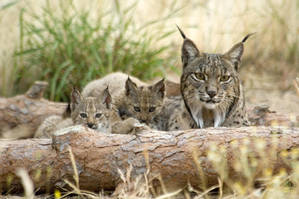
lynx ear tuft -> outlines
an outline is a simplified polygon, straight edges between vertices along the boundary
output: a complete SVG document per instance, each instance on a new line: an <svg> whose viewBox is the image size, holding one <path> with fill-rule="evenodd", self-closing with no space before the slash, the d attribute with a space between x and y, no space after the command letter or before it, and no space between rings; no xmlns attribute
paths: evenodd
<svg viewBox="0 0 299 199"><path fill-rule="evenodd" d="M242 41L242 43L245 43L248 38L256 33L256 32L252 33L251 33L247 35L246 35Z"/></svg>
<svg viewBox="0 0 299 199"><path fill-rule="evenodd" d="M193 41L187 38L183 31L177 26L178 29L184 40L182 48L182 52L181 57L183 65L183 67L184 67L194 59L199 56L199 51Z"/></svg>
<svg viewBox="0 0 299 199"><path fill-rule="evenodd" d="M241 60L242 55L244 51L244 44L249 37L256 33L252 33L247 35L246 35L242 41L236 44L226 53L223 55L227 58L233 63L236 71L239 71L239 67Z"/></svg>
<svg viewBox="0 0 299 199"><path fill-rule="evenodd" d="M103 104L106 104L107 109L110 109L111 107L112 99L111 95L109 91L109 86L107 86L105 90L103 92Z"/></svg>
<svg viewBox="0 0 299 199"><path fill-rule="evenodd" d="M185 38L186 40L186 37L184 33L180 28L178 25L176 25L180 33L184 40Z"/></svg>
<svg viewBox="0 0 299 199"><path fill-rule="evenodd" d="M70 105L71 111L75 111L74 110L82 100L83 99L81 94L77 88L73 87L71 94L71 103Z"/></svg>
<svg viewBox="0 0 299 199"><path fill-rule="evenodd" d="M154 92L158 94L158 96L162 98L163 99L165 95L165 87L164 78L162 79L158 82L155 84L154 84L152 88Z"/></svg>

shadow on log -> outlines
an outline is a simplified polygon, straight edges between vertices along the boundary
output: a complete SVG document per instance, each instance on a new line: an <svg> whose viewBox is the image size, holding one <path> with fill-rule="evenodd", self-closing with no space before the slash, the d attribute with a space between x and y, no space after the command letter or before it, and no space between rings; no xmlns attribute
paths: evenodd
<svg viewBox="0 0 299 199"><path fill-rule="evenodd" d="M120 181L118 169L125 172L130 165L133 167L131 177L144 174L149 168L151 176L161 175L168 191L186 186L188 182L195 187L202 187L203 181L206 186L218 184L216 168L213 162L208 158L210 149L219 146L225 151L227 159L227 168L230 178L239 178L238 172L234 171L234 163L239 156L238 154L240 146L246 146L249 153L257 159L259 167L256 171L256 176L260 176L263 169L271 167L274 171L283 168L290 171L290 164L280 158L280 152L299 148L299 128L254 127L234 128L214 128L169 132L154 131L141 133L136 135L101 134L83 127L76 126L69 129L68 133L59 135L51 139L4 140L0 140L0 190L5 191L10 190L16 192L21 190L20 180L14 174L17 168L25 168L34 182L36 190L52 190L55 186L62 187L64 178L73 182L74 171L70 159L68 148L72 149L79 175L81 189L93 191L98 191L102 189L114 189ZM261 148L256 146L257 140L262 141L264 145L262 151L267 158L266 164L261 156ZM199 175L199 169L203 171L204 176Z"/></svg>

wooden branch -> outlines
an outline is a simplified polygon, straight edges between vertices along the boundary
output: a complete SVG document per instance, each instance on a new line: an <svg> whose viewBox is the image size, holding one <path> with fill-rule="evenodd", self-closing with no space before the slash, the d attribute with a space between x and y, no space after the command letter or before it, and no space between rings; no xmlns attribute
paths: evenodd
<svg viewBox="0 0 299 199"><path fill-rule="evenodd" d="M22 131L23 137L32 137L34 133L43 120L50 115L62 115L66 107L66 103L58 103L49 101L42 98L44 91L47 86L47 83L37 81L27 92L25 95L21 95L10 98L0 98L0 137L9 138L20 137L20 131ZM1 134L1 129L2 131L2 137ZM23 133L26 131L28 133Z"/></svg>
<svg viewBox="0 0 299 199"><path fill-rule="evenodd" d="M146 132L136 135L104 134L100 134L82 127L75 126L66 131L71 133L62 134L50 139L0 140L0 191L21 191L20 181L15 175L16 168L25 168L31 177L37 190L51 190L56 186L64 186L64 179L74 182L73 177L74 173L68 148L71 147L79 174L80 188L85 190L96 191L103 189L114 189L120 181L118 169L125 173L129 166L133 166L131 177L144 174L149 168L150 178L160 174L168 190L182 188L189 182L196 187L202 186L203 182L208 186L217 184L217 175L214 164L207 158L211 147L221 146L221 150L216 150L218 155L223 149L226 155L229 175L233 179L239 176L234 166L236 159L240 158L239 149L243 146L247 146L248 154L255 157L259 168L255 174L259 177L263 169L268 168L278 169L283 168L290 169L288 161L282 161L279 154L283 151L289 151L299 147L299 128L254 127L234 128L214 128L169 132ZM261 141L264 143L263 148L255 146ZM267 164L261 155L261 149L267 159ZM205 175L200 175L200 169Z"/></svg>

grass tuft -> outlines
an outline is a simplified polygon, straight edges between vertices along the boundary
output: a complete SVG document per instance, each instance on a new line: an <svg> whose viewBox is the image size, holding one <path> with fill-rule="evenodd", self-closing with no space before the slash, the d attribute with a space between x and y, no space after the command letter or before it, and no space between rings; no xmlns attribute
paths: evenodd
<svg viewBox="0 0 299 199"><path fill-rule="evenodd" d="M20 40L19 49L14 53L17 59L14 85L19 85L16 89L18 93L23 91L36 80L44 80L49 82L50 88L46 94L50 100L61 101L68 101L71 86L82 87L92 80L114 71L123 71L133 75L142 79L149 79L154 77L163 75L166 68L171 65L171 61L170 56L162 56L169 46L169 44L162 44L158 46L157 44L171 35L174 30L170 31L153 31L152 29L155 25L166 21L180 10L169 11L172 13L161 19L153 20L137 26L133 18L135 9L137 5L137 1L124 8L119 0L113 1L112 8L107 12L98 9L97 16L91 15L91 12L75 6L72 0L62 1L56 6L48 0L40 13L30 12L23 10L20 14Z"/></svg>

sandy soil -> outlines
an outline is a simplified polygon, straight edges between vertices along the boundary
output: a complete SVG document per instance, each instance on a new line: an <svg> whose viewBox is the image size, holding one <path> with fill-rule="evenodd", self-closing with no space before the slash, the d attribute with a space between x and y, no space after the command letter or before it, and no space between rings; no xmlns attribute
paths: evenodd
<svg viewBox="0 0 299 199"><path fill-rule="evenodd" d="M296 92L295 86L293 84L294 79L295 81L296 74L289 75L288 77L283 77L278 75L270 74L262 73L264 74L257 74L250 72L244 71L243 75L243 79L245 79L244 83L244 87L247 103L249 105L256 105L265 104L269 106L271 110L287 114L287 113L299 115L299 96ZM246 74L246 78L244 78L244 74Z"/></svg>

